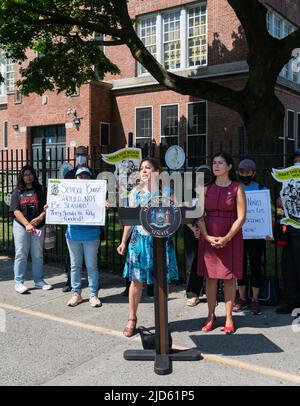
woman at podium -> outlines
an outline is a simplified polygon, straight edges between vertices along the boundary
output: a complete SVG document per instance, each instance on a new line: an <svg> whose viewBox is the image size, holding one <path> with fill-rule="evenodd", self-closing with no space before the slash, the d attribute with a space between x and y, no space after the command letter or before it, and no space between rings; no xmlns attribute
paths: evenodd
<svg viewBox="0 0 300 406"><path fill-rule="evenodd" d="M214 155L212 162L212 167L214 178L213 182L209 186L205 188L205 213L199 222L200 237L199 241L198 260L198 273L206 277L206 291L208 306L208 317L204 325L201 330L207 332L212 330L216 321L215 311L218 282L219 278L224 281L224 289L226 313L226 320L224 328L224 332L228 334L233 333L235 330L232 314L233 305L235 300L236 286L236 281L242 277L243 273L243 249L242 226L245 221L246 213L246 202L245 193L241 184L235 180L236 178L233 159L227 153L221 152Z"/></svg>
<svg viewBox="0 0 300 406"><path fill-rule="evenodd" d="M140 302L144 282L148 285L153 284L153 237L141 226L125 226L124 229L121 243L117 248L117 252L121 255L125 255L127 239L130 239L123 276L131 281L129 292L129 316L128 321L123 333L126 337L130 337L134 335L136 331L138 305ZM156 182L151 182L151 177L155 172L159 173L161 170L160 162L154 158L147 158L141 161L139 170L140 174L138 185L134 187L130 194L129 201L129 207L138 207L144 204L154 197L160 194L167 195L167 197L172 198L170 190L166 190L160 191L158 185L152 185ZM169 237L166 242L167 280L168 284L172 280L178 280L178 270L174 246L171 238ZM165 221L165 217L156 219L158 221Z"/></svg>

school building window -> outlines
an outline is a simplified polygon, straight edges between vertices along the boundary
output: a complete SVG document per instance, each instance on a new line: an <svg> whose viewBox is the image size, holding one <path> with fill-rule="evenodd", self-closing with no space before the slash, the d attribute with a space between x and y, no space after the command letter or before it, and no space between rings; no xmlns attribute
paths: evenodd
<svg viewBox="0 0 300 406"><path fill-rule="evenodd" d="M206 162L207 144L207 104L205 100L201 102L189 103L187 105L187 150L188 166L197 166Z"/></svg>
<svg viewBox="0 0 300 406"><path fill-rule="evenodd" d="M138 147L142 147L146 144L150 145L152 141L152 108L150 107L144 107L142 108L137 108L136 111L136 144Z"/></svg>
<svg viewBox="0 0 300 406"><path fill-rule="evenodd" d="M0 50L0 72L5 81L0 84L0 96L4 96L8 93L13 93L14 91L14 65L11 58L7 58Z"/></svg>
<svg viewBox="0 0 300 406"><path fill-rule="evenodd" d="M207 65L207 7L205 3L201 3L193 6L188 6L161 12L138 18L138 33L140 38L146 47L157 60L159 62L164 65L166 69L180 69L197 66L203 66ZM140 75L147 72L139 63L138 66L138 74Z"/></svg>
<svg viewBox="0 0 300 406"><path fill-rule="evenodd" d="M174 145L178 145L179 137L179 130L178 109L178 105L165 105L161 107L161 143L169 147L169 146Z"/></svg>
<svg viewBox="0 0 300 406"><path fill-rule="evenodd" d="M267 28L269 33L274 37L280 39L284 38L292 32L295 31L296 27L290 23L278 14L272 10L269 10L267 14ZM283 68L281 72L280 71L280 76L293 82L300 84L300 73L293 69L293 62L291 59ZM300 57L299 55L297 60L299 61Z"/></svg>

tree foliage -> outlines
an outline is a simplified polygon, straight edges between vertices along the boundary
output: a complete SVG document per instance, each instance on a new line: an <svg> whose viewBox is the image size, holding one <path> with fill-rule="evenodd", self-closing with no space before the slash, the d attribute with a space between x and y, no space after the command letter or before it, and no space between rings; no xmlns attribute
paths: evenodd
<svg viewBox="0 0 300 406"><path fill-rule="evenodd" d="M167 88L179 93L201 98L222 105L239 113L243 120L248 134L249 147L253 149L256 144L256 137L264 136L267 141L279 133L284 118L284 108L275 94L275 87L278 76L285 64L291 59L293 50L300 46L300 29L296 30L283 39L276 39L269 34L266 23L267 8L258 0L227 0L241 22L248 45L248 58L249 74L244 88L237 91L212 81L205 80L200 77L183 77L166 70L147 50L137 35L135 21L129 17L127 0L98 1L94 0L32 0L0 0L0 43L5 53L12 57L13 61L21 63L26 62L28 49L35 50L39 55L21 68L22 77L18 83L23 94L34 92L41 94L47 89L61 91L65 90L69 94L73 93L77 87L88 81L102 79L106 73L119 74L119 68L105 56L100 45L111 46L124 44L130 49L132 56L146 68L158 82ZM105 39L100 41L92 37L94 32L103 34Z"/></svg>

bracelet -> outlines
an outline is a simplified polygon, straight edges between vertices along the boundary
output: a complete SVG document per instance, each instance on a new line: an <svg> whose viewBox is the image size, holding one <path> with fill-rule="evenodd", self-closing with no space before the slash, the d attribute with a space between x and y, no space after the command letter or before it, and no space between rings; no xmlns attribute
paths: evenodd
<svg viewBox="0 0 300 406"><path fill-rule="evenodd" d="M228 233L228 241L231 241L232 237L230 233Z"/></svg>

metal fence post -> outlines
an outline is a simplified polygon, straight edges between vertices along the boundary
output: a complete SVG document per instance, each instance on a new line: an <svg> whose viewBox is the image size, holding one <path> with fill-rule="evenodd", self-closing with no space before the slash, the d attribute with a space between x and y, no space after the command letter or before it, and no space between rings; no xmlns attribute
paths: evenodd
<svg viewBox="0 0 300 406"><path fill-rule="evenodd" d="M46 177L47 173L46 162L46 140L44 137L42 140L42 184L43 188L46 188Z"/></svg>

